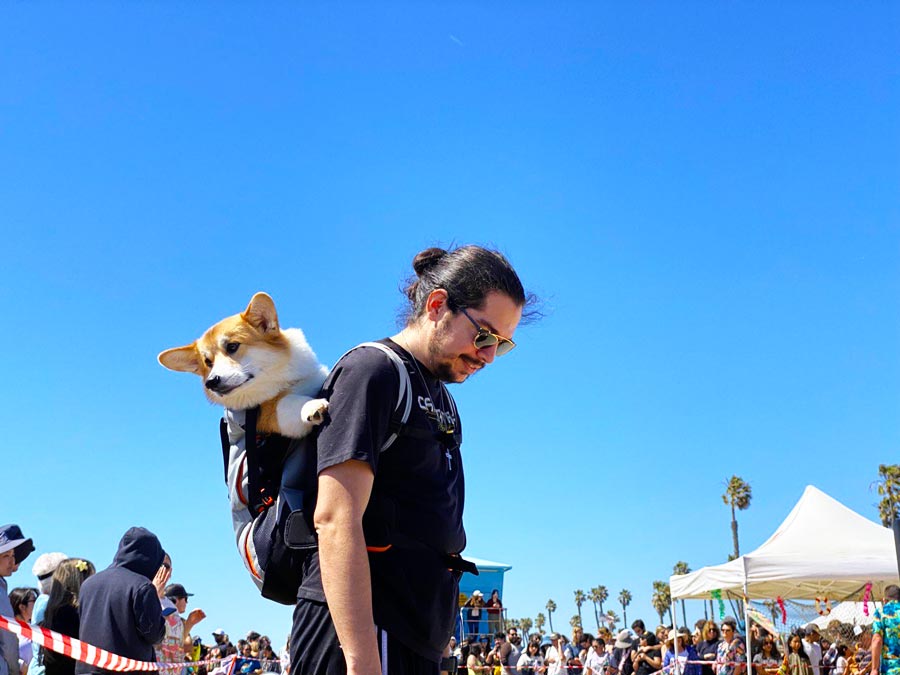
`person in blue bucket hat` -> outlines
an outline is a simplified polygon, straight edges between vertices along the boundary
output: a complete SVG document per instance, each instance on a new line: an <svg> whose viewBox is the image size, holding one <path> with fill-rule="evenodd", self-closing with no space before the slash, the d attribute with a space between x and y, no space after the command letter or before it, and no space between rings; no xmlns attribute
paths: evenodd
<svg viewBox="0 0 900 675"><path fill-rule="evenodd" d="M6 578L12 575L29 554L35 550L32 539L25 537L18 525L12 524L0 526L0 615L11 617L15 615L8 597L8 587ZM18 675L19 671L18 656L18 640L14 634L6 631L0 631L0 675Z"/></svg>

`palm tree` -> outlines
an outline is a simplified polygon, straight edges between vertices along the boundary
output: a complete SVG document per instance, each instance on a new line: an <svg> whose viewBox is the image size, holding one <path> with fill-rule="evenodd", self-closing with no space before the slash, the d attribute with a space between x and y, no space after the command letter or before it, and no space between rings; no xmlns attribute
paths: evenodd
<svg viewBox="0 0 900 675"><path fill-rule="evenodd" d="M557 605L552 599L548 599L545 607L548 613L548 620L551 633L554 632L552 621L552 613L557 610Z"/></svg>
<svg viewBox="0 0 900 675"><path fill-rule="evenodd" d="M531 619L526 617L522 619L521 618L520 623L521 629L523 633L523 637L526 641L529 636L531 628L533 627L533 623Z"/></svg>
<svg viewBox="0 0 900 675"><path fill-rule="evenodd" d="M618 615L612 610L608 610L605 614L605 620L608 625L610 630L614 631L619 619Z"/></svg>
<svg viewBox="0 0 900 675"><path fill-rule="evenodd" d="M583 625L581 623L582 615L581 608L587 597L582 589L578 589L574 591L574 599L577 609L579 620L579 625Z"/></svg>
<svg viewBox="0 0 900 675"><path fill-rule="evenodd" d="M655 610L659 614L661 625L664 621L664 615L668 610L671 622L672 617L671 614L671 606L672 602L669 584L658 580L653 582L653 592L651 598L651 603Z"/></svg>
<svg viewBox="0 0 900 675"><path fill-rule="evenodd" d="M882 522L885 527L892 527L894 519L900 515L900 465L882 465L878 468L879 478L877 482L877 492L882 498L878 506Z"/></svg>
<svg viewBox="0 0 900 675"><path fill-rule="evenodd" d="M578 615L573 615L570 620L570 625L573 630L573 636L574 634L574 630L577 626L577 628L582 628L581 617Z"/></svg>
<svg viewBox="0 0 900 675"><path fill-rule="evenodd" d="M690 573L690 568L686 562L682 561L677 561L673 568L673 575L682 575ZM680 600L682 612L683 625L687 626L685 603L684 599Z"/></svg>
<svg viewBox="0 0 900 675"><path fill-rule="evenodd" d="M546 618L543 613L539 612L536 616L534 622L535 627L539 634L543 635L543 628L546 622Z"/></svg>
<svg viewBox="0 0 900 675"><path fill-rule="evenodd" d="M624 589L619 592L618 598L623 610L623 625L627 628L627 613L626 609L632 600L632 595L629 590Z"/></svg>
<svg viewBox="0 0 900 675"><path fill-rule="evenodd" d="M598 631L599 633L600 623L600 615L603 614L603 604L608 598L608 591L606 587L602 585L598 585L590 590L589 597L594 607L595 618L597 623Z"/></svg>
<svg viewBox="0 0 900 675"><path fill-rule="evenodd" d="M726 483L726 490L722 497L723 501L726 505L730 505L732 518L731 525L734 553L734 558L740 557L738 534L738 524L736 518L736 510L744 510L749 507L752 497L752 493L750 485L738 476L734 475Z"/></svg>

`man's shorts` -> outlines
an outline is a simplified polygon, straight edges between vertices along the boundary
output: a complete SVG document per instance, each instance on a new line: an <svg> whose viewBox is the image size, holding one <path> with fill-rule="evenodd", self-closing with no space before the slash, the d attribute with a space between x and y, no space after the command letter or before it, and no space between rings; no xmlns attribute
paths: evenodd
<svg viewBox="0 0 900 675"><path fill-rule="evenodd" d="M327 604L301 598L294 609L290 646L291 675L344 675L348 671ZM376 626L376 635L381 663L380 668L383 675L440 675L440 665L426 659L392 638L385 632Z"/></svg>

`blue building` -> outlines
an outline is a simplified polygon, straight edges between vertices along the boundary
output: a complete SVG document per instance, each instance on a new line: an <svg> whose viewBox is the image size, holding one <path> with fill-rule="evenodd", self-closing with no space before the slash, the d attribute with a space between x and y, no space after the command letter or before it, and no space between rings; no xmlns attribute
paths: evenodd
<svg viewBox="0 0 900 675"><path fill-rule="evenodd" d="M461 608L470 597L475 590L481 590L486 602L494 589L498 590L501 601L503 601L503 585L505 573L513 567L508 564L466 556L466 559L474 563L478 569L480 575L476 576L465 572L460 579L460 597L459 604ZM503 628L503 624L499 627L488 625L488 617L486 611L482 610L476 633L480 635L487 635ZM458 639L468 636L466 632L468 614L466 609L461 609L457 624L456 634ZM501 617L505 622L506 614L505 603Z"/></svg>

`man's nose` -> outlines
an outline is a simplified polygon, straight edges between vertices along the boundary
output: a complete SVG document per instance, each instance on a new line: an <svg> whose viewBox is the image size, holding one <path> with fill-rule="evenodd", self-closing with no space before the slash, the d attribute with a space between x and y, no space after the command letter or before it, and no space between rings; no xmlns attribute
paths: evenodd
<svg viewBox="0 0 900 675"><path fill-rule="evenodd" d="M482 361L486 364L492 363L496 356L497 349L498 345L496 344L490 346L482 348L478 350L478 354Z"/></svg>

